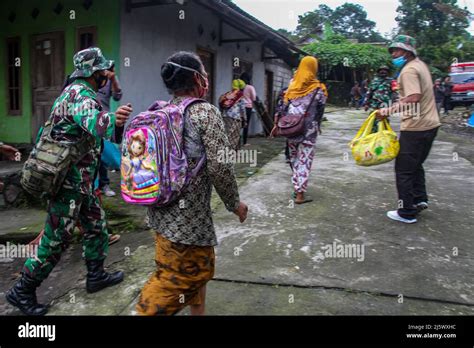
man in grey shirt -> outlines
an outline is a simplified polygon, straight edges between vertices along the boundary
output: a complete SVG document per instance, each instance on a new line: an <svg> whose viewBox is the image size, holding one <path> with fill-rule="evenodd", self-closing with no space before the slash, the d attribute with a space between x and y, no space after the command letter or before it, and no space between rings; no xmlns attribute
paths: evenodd
<svg viewBox="0 0 474 348"><path fill-rule="evenodd" d="M122 96L122 92L120 84L118 79L115 74L114 69L114 65L107 72L108 81L106 85L98 91L97 95L100 102L105 112L106 111L110 111L110 99L112 98L116 101L121 100ZM99 172L99 188L102 192L104 194L109 197L115 196L116 194L109 186L110 182L107 169L103 163L100 163ZM121 142L123 127L115 127L115 133L112 137L113 141L117 143Z"/></svg>

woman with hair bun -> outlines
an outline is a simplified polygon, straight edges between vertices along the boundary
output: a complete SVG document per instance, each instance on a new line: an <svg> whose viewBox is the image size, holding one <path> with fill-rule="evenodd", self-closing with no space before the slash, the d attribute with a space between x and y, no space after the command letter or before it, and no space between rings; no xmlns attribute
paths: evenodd
<svg viewBox="0 0 474 348"><path fill-rule="evenodd" d="M206 163L183 191L179 199L164 207L149 207L148 212L149 225L156 233L156 252L155 259L157 268L143 288L136 308L140 315L174 315L187 306L191 306L191 315L204 315L205 309L206 283L213 278L215 261L214 248L217 243L210 202L213 185L228 211L235 213L239 218L241 223L246 221L248 207L240 200L232 163L225 163L218 160L219 152L230 146L219 110L204 100L189 105L184 114L184 148L191 170L195 169L199 161L205 154ZM177 52L168 58L161 70L161 76L166 87L173 96L171 103L177 105L187 98L202 98L207 94L208 88L207 74L199 57L193 52Z"/></svg>

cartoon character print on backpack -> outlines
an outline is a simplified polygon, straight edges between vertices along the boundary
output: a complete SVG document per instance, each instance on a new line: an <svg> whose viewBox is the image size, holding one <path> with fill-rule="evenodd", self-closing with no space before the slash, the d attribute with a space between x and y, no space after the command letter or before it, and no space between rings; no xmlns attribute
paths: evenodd
<svg viewBox="0 0 474 348"><path fill-rule="evenodd" d="M121 168L122 172L122 192L130 197L138 196L145 199L154 197L154 193L159 190L159 177L156 176L157 169L156 156L156 136L146 128L140 128L137 130L133 130L127 133L126 137L128 145L124 149L124 163Z"/></svg>
<svg viewBox="0 0 474 348"><path fill-rule="evenodd" d="M125 136L122 148L121 182L122 196L128 204L163 206L175 200L189 181L202 166L205 160L205 156L203 156L194 170L189 169L186 155L183 146L184 113L189 105L202 100L194 98L187 98L179 105L175 105L162 101L155 102L148 110L134 117L125 131Z"/></svg>

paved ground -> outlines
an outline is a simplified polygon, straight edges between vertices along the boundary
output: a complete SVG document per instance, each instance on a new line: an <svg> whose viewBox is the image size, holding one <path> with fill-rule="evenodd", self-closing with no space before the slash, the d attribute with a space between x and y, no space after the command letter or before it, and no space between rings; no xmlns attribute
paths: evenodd
<svg viewBox="0 0 474 348"><path fill-rule="evenodd" d="M385 212L396 207L396 194L394 185L393 162L372 168L356 167L346 146L365 116L360 110L328 113L329 122L325 122L323 135L318 139L314 169L311 175L309 194L315 201L302 206L293 206L291 199L290 171L281 153L269 161L282 147L282 143L269 144L258 139L259 165L266 164L259 170L238 166L241 197L250 207L249 220L242 225L214 199L216 227L220 244L217 250L217 266L215 278L208 286L208 314L230 314L337 315L382 314L391 315L412 314L425 315L474 314L474 240L472 236L473 192L473 139L441 133L426 164L428 188L431 195L430 209L422 214L417 224L405 225L387 220ZM153 269L153 234L144 228L143 211L109 199L106 206L112 213L111 222L116 231L123 231L122 241L112 247L108 263L110 269L122 269L127 273L123 284L92 295L84 292L84 267L80 259L80 245L76 244L66 252L61 262L39 291L39 300L52 301L51 314L115 314L128 315L133 313L139 291ZM16 314L12 307L4 303L2 293L12 284L22 260L0 263L0 314ZM335 243L336 247L353 245L365 249L356 257L325 257L326 246Z"/></svg>

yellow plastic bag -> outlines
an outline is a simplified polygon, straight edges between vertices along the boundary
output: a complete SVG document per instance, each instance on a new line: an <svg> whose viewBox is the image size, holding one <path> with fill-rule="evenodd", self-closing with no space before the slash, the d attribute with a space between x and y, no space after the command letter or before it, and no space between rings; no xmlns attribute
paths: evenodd
<svg viewBox="0 0 474 348"><path fill-rule="evenodd" d="M375 120L375 111L365 120L354 139L349 144L354 158L357 164L363 166L369 166L376 165L388 162L396 158L399 152L400 146L397 135L392 129L389 123L386 119L378 123L378 131L375 133L371 133Z"/></svg>

